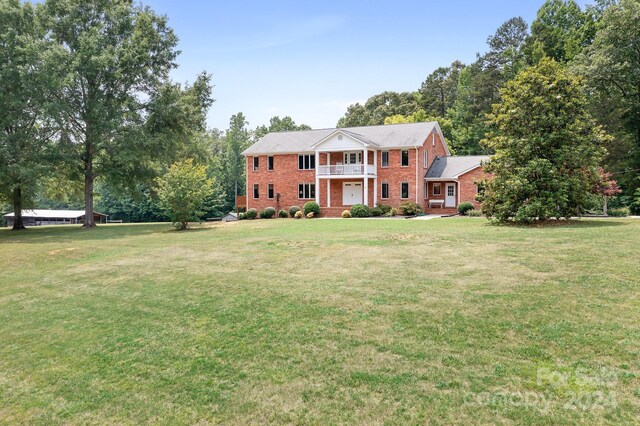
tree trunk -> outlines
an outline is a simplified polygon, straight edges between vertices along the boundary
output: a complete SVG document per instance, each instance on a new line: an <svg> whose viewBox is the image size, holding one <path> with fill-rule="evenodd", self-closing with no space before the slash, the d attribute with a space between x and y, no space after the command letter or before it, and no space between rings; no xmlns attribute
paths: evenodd
<svg viewBox="0 0 640 426"><path fill-rule="evenodd" d="M608 197L606 196L604 196L603 210L603 214L606 216L608 216Z"/></svg>
<svg viewBox="0 0 640 426"><path fill-rule="evenodd" d="M22 197L21 188L18 187L13 189L13 201L14 219L13 226L12 230L16 231L17 230L22 230L26 229L23 222L22 213Z"/></svg>
<svg viewBox="0 0 640 426"><path fill-rule="evenodd" d="M96 227L93 214L93 186L94 182L93 165L93 148L91 140L86 140L85 143L84 173L85 177L85 186L84 190L85 202L85 215L83 227L86 229Z"/></svg>

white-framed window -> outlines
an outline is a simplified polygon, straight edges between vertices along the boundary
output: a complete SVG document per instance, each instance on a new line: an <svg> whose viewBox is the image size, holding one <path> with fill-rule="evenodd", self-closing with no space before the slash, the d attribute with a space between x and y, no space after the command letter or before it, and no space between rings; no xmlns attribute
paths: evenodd
<svg viewBox="0 0 640 426"><path fill-rule="evenodd" d="M268 192L267 196L269 199L273 199L274 197L274 184L268 184Z"/></svg>
<svg viewBox="0 0 640 426"><path fill-rule="evenodd" d="M424 186L423 190L424 194L424 199L427 199L428 197L428 182L424 182Z"/></svg>
<svg viewBox="0 0 640 426"><path fill-rule="evenodd" d="M299 170L314 170L315 168L315 154L299 154L298 162Z"/></svg>
<svg viewBox="0 0 640 426"><path fill-rule="evenodd" d="M401 185L401 198L404 199L408 199L409 197L409 183L407 182L402 182Z"/></svg>
<svg viewBox="0 0 640 426"><path fill-rule="evenodd" d="M254 184L253 187L253 197L254 199L258 199L259 197L259 184Z"/></svg>
<svg viewBox="0 0 640 426"><path fill-rule="evenodd" d="M253 171L258 171L259 169L259 157L255 156L257 157L253 157Z"/></svg>
<svg viewBox="0 0 640 426"><path fill-rule="evenodd" d="M441 195L441 184L439 183L433 183L432 190L432 195Z"/></svg>
<svg viewBox="0 0 640 426"><path fill-rule="evenodd" d="M382 182L381 185L381 198L384 199L388 199L389 197L389 183L387 182Z"/></svg>
<svg viewBox="0 0 640 426"><path fill-rule="evenodd" d="M389 151L382 151L381 154L381 167L389 167Z"/></svg>
<svg viewBox="0 0 640 426"><path fill-rule="evenodd" d="M360 151L356 151L358 152L346 152L343 154L344 164L362 164L362 154L364 154Z"/></svg>
<svg viewBox="0 0 640 426"><path fill-rule="evenodd" d="M274 169L274 157L272 156L268 156L267 159L267 170L269 171L273 171Z"/></svg>
<svg viewBox="0 0 640 426"><path fill-rule="evenodd" d="M425 149L423 152L423 167L426 168L428 167L428 151Z"/></svg>
<svg viewBox="0 0 640 426"><path fill-rule="evenodd" d="M407 150L402 150L401 153L401 166L404 167L408 167L409 165L409 151Z"/></svg>
<svg viewBox="0 0 640 426"><path fill-rule="evenodd" d="M298 198L301 199L315 199L315 184L313 183L301 183L299 184L298 185Z"/></svg>

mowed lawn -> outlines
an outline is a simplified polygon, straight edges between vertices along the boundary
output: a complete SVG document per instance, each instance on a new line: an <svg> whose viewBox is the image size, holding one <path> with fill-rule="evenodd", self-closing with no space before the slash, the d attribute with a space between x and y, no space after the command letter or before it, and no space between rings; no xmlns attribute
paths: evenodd
<svg viewBox="0 0 640 426"><path fill-rule="evenodd" d="M550 424L635 423L640 416L640 219L583 220L575 224L546 227L494 226L479 218L430 220L265 220L205 226L177 233L167 224L107 225L85 232L76 226L32 228L23 233L0 230L0 424L270 423L321 424Z"/></svg>

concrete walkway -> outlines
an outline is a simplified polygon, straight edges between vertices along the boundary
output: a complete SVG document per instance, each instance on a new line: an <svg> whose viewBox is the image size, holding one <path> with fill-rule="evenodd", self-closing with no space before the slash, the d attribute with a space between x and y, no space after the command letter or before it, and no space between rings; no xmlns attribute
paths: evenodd
<svg viewBox="0 0 640 426"><path fill-rule="evenodd" d="M427 215L421 216L417 216L412 220L428 220L444 217L441 215L436 215L431 214Z"/></svg>

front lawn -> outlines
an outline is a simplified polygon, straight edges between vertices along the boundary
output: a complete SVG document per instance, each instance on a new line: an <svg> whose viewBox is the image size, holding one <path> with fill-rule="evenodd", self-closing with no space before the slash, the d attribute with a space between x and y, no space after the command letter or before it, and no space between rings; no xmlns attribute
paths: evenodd
<svg viewBox="0 0 640 426"><path fill-rule="evenodd" d="M0 424L93 423L361 423L416 424L433 423L518 424L633 423L640 415L640 219L585 220L569 225L534 228L489 225L482 218L427 220L266 220L214 225L177 233L168 224L104 225L93 231L82 231L76 226L32 228L21 234L0 229Z"/></svg>

